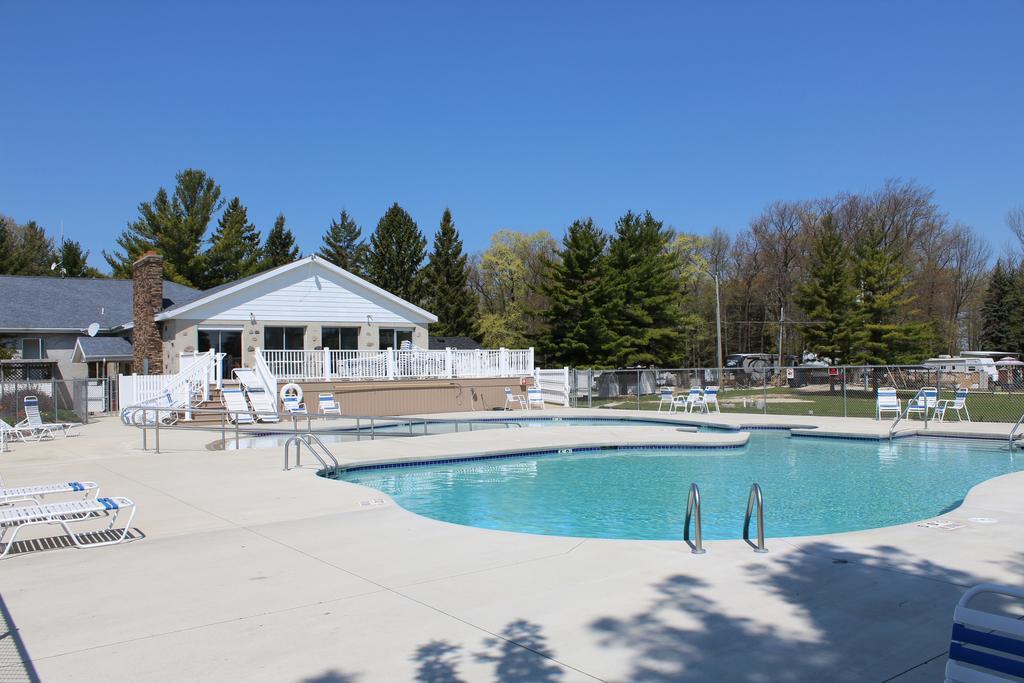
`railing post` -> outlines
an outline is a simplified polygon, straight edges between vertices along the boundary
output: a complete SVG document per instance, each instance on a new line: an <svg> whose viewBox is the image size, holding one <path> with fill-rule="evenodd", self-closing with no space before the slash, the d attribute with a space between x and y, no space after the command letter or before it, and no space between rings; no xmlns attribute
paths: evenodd
<svg viewBox="0 0 1024 683"><path fill-rule="evenodd" d="M445 377L450 378L454 378L453 352L451 348L446 348L445 350L444 369Z"/></svg>
<svg viewBox="0 0 1024 683"><path fill-rule="evenodd" d="M390 347L387 350L387 379L394 379L396 374L396 351Z"/></svg>
<svg viewBox="0 0 1024 683"><path fill-rule="evenodd" d="M528 365L527 370L532 373L535 369L535 356L534 347L528 347L527 360Z"/></svg>
<svg viewBox="0 0 1024 683"><path fill-rule="evenodd" d="M839 369L842 374L842 387L843 409L843 416L844 418L848 417L847 412L847 367L844 366Z"/></svg>
<svg viewBox="0 0 1024 683"><path fill-rule="evenodd" d="M331 379L331 352L329 347L323 347L323 378L325 382L329 382Z"/></svg>

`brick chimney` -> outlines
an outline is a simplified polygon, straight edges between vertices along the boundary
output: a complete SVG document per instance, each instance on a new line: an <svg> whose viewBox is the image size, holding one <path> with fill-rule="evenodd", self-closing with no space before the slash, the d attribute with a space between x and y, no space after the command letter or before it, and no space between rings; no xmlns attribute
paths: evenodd
<svg viewBox="0 0 1024 683"><path fill-rule="evenodd" d="M147 371L146 361L148 360L148 374L161 374L163 351L161 335L154 318L163 308L163 257L154 251L146 251L133 265L133 373L142 374Z"/></svg>

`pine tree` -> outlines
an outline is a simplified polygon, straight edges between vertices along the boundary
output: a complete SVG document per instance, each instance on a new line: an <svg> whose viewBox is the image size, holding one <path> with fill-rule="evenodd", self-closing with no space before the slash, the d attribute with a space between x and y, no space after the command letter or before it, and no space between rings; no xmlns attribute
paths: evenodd
<svg viewBox="0 0 1024 683"><path fill-rule="evenodd" d="M468 285L469 274L468 259L463 250L463 243L454 224L450 210L446 208L442 216L439 228L434 237L433 246L424 275L425 307L439 317L437 322L431 326L431 334L439 336L475 336L474 324L478 311L478 301Z"/></svg>
<svg viewBox="0 0 1024 683"><path fill-rule="evenodd" d="M89 252L83 249L78 241L66 240L61 245L57 256L58 270L62 277L82 278L80 277L101 278L105 276L95 268L88 265Z"/></svg>
<svg viewBox="0 0 1024 683"><path fill-rule="evenodd" d="M856 271L860 285L860 309L863 317L865 338L855 353L855 360L864 364L899 364L920 362L925 355L930 339L928 325L901 320L899 316L907 310L914 297L908 293L907 270L892 245L886 243L884 231L879 225L872 225L863 232L858 243Z"/></svg>
<svg viewBox="0 0 1024 683"><path fill-rule="evenodd" d="M57 257L53 242L46 234L44 229L34 221L30 221L21 227L19 239L14 250L15 273L22 275L52 275L51 266L57 261Z"/></svg>
<svg viewBox="0 0 1024 683"><path fill-rule="evenodd" d="M680 264L677 251L671 248L674 235L647 211L641 216L629 211L617 221L615 234L609 247L609 261L615 274L621 300L612 324L615 335L613 362L622 367L640 364L669 365L680 351L679 318L678 300L682 294L676 274Z"/></svg>
<svg viewBox="0 0 1024 683"><path fill-rule="evenodd" d="M263 257L261 269L275 268L293 262L301 256L299 250L295 243L295 238L291 231L285 227L285 218L283 214L279 214L273 227L267 235L263 249Z"/></svg>
<svg viewBox="0 0 1024 683"><path fill-rule="evenodd" d="M234 197L228 204L218 223L218 227L210 239L210 247L206 253L207 268L200 285L204 289L235 281L253 274L259 270L262 258L259 233L255 226L248 221L247 210L238 197Z"/></svg>
<svg viewBox="0 0 1024 683"><path fill-rule="evenodd" d="M796 301L813 323L803 328L803 336L809 350L820 356L828 357L834 364L848 363L853 359L855 349L859 349L865 340L852 273L850 253L831 215L827 214L821 219L815 239L814 250L809 270L809 278L798 286Z"/></svg>
<svg viewBox="0 0 1024 683"><path fill-rule="evenodd" d="M323 238L323 245L319 251L319 256L328 261L362 278L365 274L368 248L362 238L361 229L343 208L337 221L332 218L331 224Z"/></svg>
<svg viewBox="0 0 1024 683"><path fill-rule="evenodd" d="M386 212L379 222L371 238L371 247L367 262L367 275L369 280L381 288L414 304L421 303L421 269L426 253L426 241L412 217L395 202Z"/></svg>
<svg viewBox="0 0 1024 683"><path fill-rule="evenodd" d="M111 268L115 277L131 278L133 262L147 249L154 249L163 256L165 277L186 284L194 284L203 282L206 265L201 247L212 216L222 207L221 189L203 170L187 169L176 175L176 186L172 196L164 188L160 188L153 200L139 204L139 215L116 240L120 250L110 254L104 252L104 257Z"/></svg>
<svg viewBox="0 0 1024 683"><path fill-rule="evenodd" d="M563 240L558 261L551 264L548 281L541 287L550 300L550 307L541 313L548 324L542 338L542 351L550 362L575 366L600 366L614 364L612 317L617 303L617 287L607 252L608 238L590 219L574 221Z"/></svg>
<svg viewBox="0 0 1024 683"><path fill-rule="evenodd" d="M981 311L982 321L980 342L983 348L1005 351L1018 351L1020 339L1015 323L1020 318L1016 312L1020 298L1014 287L1019 280L1014 269L999 259L990 274Z"/></svg>

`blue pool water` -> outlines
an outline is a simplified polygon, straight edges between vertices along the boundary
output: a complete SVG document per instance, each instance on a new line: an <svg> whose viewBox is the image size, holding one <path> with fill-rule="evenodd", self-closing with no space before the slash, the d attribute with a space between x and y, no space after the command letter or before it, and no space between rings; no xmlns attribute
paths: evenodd
<svg viewBox="0 0 1024 683"><path fill-rule="evenodd" d="M689 482L697 482L701 490L704 537L711 539L741 538L743 516L751 482L758 482L764 491L766 535L775 537L832 533L894 525L939 515L957 506L971 487L987 479L1024 468L1024 457L985 442L901 438L893 442L793 437L784 432L752 432L748 446L738 449L702 450L616 450L562 455L558 454L390 469L366 469L342 473L341 479L379 489L410 511L443 521L493 529L540 534L629 539L680 539Z"/></svg>

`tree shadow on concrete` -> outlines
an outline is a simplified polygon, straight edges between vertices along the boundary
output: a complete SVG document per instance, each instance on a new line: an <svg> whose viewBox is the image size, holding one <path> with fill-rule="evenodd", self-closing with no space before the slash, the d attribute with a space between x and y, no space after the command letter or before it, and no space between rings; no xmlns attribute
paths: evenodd
<svg viewBox="0 0 1024 683"><path fill-rule="evenodd" d="M753 561L745 567L728 605L720 603L721 588L693 575L676 574L654 584L655 597L634 615L602 617L590 624L604 646L626 649L633 670L624 678L635 681L728 680L733 681L886 680L938 656L947 648L953 607L966 586L983 580L885 545L855 553L823 541L766 562Z"/></svg>
<svg viewBox="0 0 1024 683"><path fill-rule="evenodd" d="M482 644L484 649L473 653L466 652L463 647L441 640L433 640L417 648L412 657L418 664L415 680L432 683L463 683L467 680L461 677L458 670L464 656L471 656L475 662L494 664L495 670L493 680L504 682L554 683L561 680L565 671L553 661L555 654L548 644L541 626L524 619L516 619L505 626L497 637L485 638Z"/></svg>
<svg viewBox="0 0 1024 683"><path fill-rule="evenodd" d="M301 683L354 683L359 679L359 675L345 672L335 669L323 673L309 678L302 679Z"/></svg>

